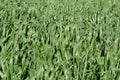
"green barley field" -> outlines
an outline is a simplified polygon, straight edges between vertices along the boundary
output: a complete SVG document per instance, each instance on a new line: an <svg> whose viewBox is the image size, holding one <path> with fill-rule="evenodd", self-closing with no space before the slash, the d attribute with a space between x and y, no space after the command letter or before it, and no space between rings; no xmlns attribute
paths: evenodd
<svg viewBox="0 0 120 80"><path fill-rule="evenodd" d="M120 0L0 0L0 80L120 80Z"/></svg>

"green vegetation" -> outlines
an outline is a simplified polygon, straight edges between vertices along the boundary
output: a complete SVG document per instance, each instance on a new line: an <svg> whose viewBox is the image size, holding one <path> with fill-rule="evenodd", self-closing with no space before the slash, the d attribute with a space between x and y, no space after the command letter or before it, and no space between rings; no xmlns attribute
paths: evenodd
<svg viewBox="0 0 120 80"><path fill-rule="evenodd" d="M0 0L0 80L120 80L120 0Z"/></svg>

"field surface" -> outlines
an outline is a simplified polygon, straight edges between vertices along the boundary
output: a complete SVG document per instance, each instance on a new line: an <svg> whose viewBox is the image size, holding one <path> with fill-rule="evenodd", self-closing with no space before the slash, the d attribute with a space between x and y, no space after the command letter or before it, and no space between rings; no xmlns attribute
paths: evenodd
<svg viewBox="0 0 120 80"><path fill-rule="evenodd" d="M120 0L0 0L0 80L120 80Z"/></svg>

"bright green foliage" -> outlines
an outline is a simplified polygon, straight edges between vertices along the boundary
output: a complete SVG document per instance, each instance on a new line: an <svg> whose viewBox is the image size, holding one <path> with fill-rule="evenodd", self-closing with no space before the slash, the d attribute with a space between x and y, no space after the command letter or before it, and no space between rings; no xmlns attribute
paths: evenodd
<svg viewBox="0 0 120 80"><path fill-rule="evenodd" d="M0 80L120 80L120 0L0 0Z"/></svg>

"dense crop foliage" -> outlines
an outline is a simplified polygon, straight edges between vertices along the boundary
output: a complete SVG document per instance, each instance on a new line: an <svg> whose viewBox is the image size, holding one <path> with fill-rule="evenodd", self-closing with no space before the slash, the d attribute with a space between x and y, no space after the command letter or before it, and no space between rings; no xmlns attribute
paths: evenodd
<svg viewBox="0 0 120 80"><path fill-rule="evenodd" d="M0 80L120 80L120 0L0 0Z"/></svg>

